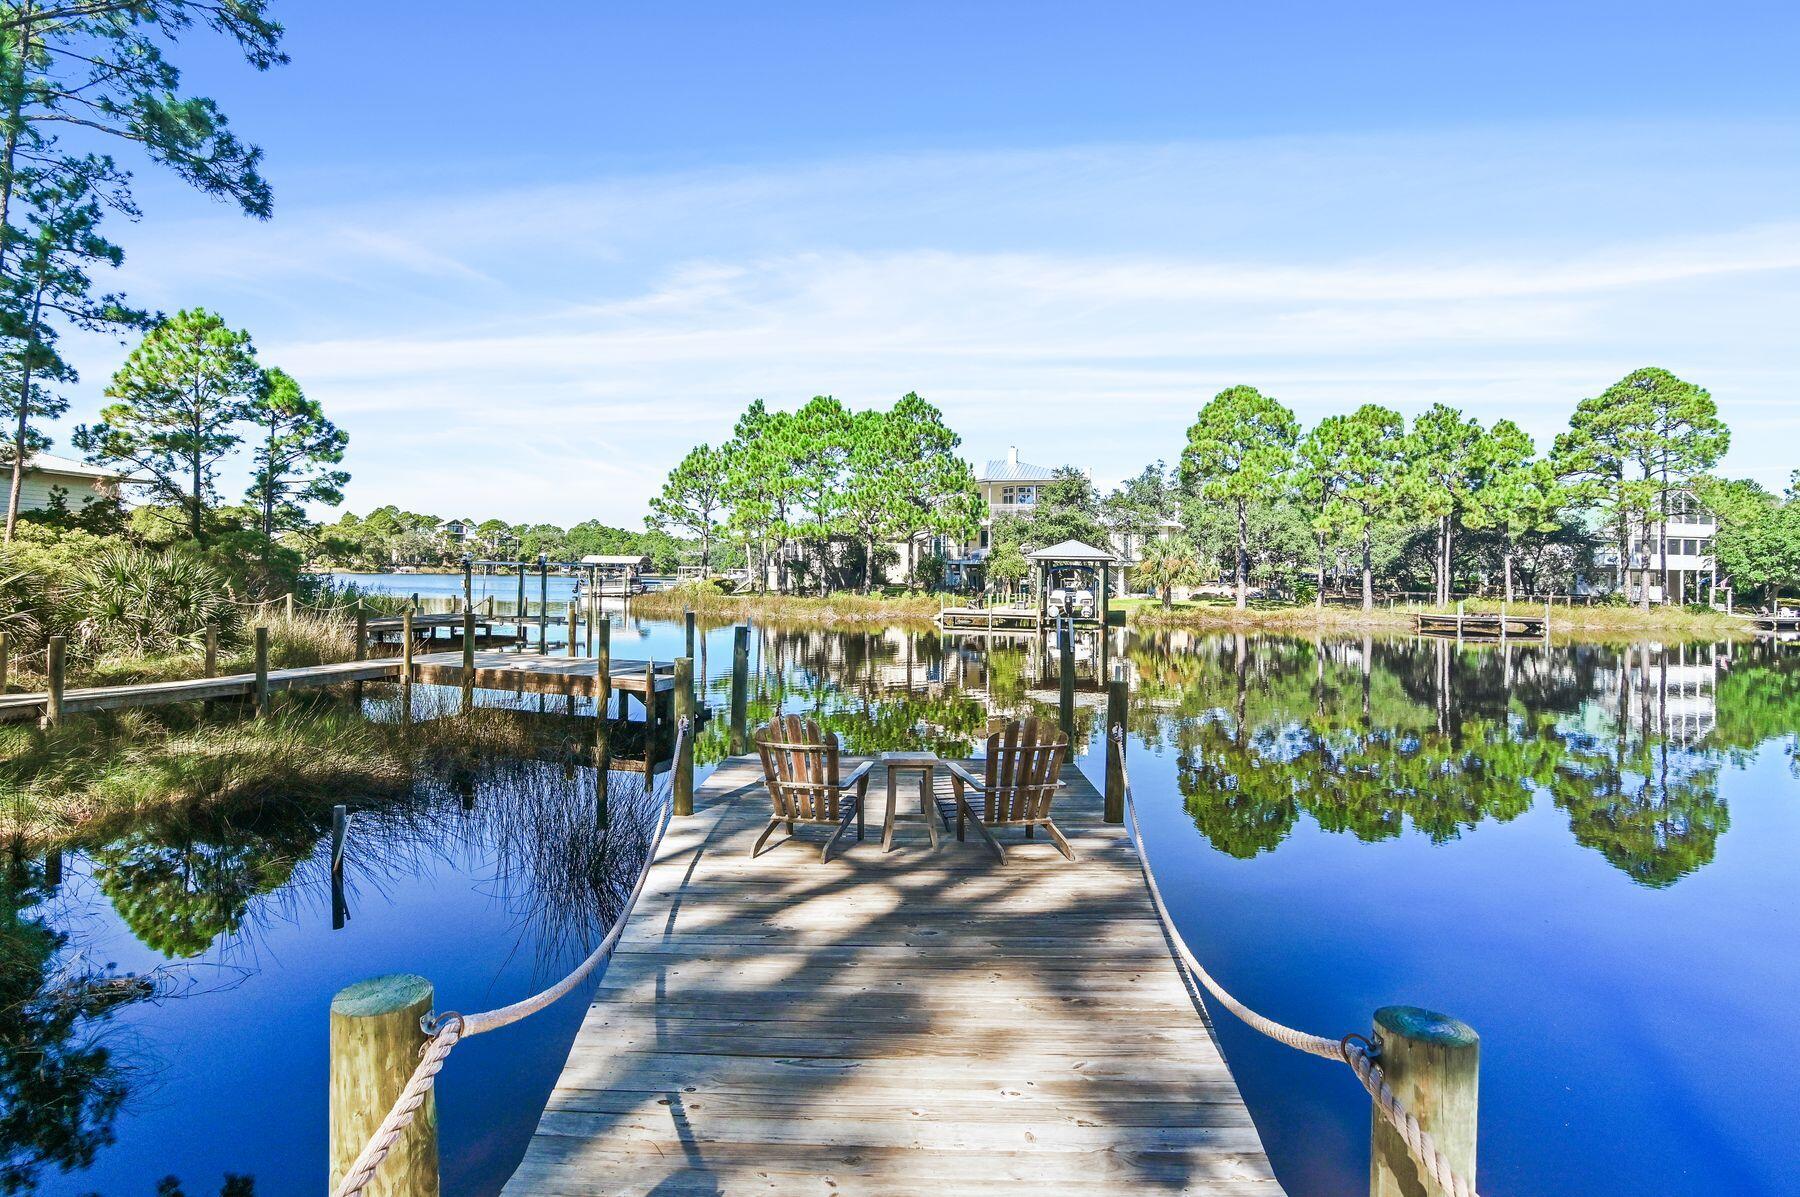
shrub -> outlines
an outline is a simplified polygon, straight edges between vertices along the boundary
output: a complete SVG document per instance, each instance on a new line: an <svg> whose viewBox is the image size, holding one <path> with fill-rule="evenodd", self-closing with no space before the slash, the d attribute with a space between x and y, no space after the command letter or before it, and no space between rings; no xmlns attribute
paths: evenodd
<svg viewBox="0 0 1800 1197"><path fill-rule="evenodd" d="M142 655L200 648L207 626L229 627L237 622L237 609L230 600L224 578L204 561L180 552L155 553L128 547L110 547L73 572L57 597L58 619L66 628L79 655Z"/></svg>

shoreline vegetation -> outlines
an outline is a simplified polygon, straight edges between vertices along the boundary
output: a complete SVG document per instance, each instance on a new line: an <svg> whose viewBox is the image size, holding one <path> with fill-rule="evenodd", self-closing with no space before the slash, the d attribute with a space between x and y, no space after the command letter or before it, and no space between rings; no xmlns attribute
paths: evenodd
<svg viewBox="0 0 1800 1197"><path fill-rule="evenodd" d="M930 625L943 605L955 605L948 597L927 594L798 596L771 593L727 594L710 584L693 584L652 592L632 600L631 610L638 615L678 619L690 608L703 620L755 619L774 623L831 626L881 624ZM1126 611L1128 628L1250 630L1284 632L1329 629L1411 630L1413 615L1446 610L1429 604L1382 605L1368 611L1348 604L1255 603L1239 610L1230 599L1198 599L1176 602L1166 611L1158 598L1130 597L1112 600L1113 609ZM1657 606L1648 611L1616 603L1591 605L1552 603L1551 635L1600 640L1633 635L1672 635L1690 639L1751 638L1756 634L1746 619L1716 611ZM1523 616L1542 614L1543 602L1466 599L1463 608L1469 614L1497 614L1504 604L1509 613Z"/></svg>

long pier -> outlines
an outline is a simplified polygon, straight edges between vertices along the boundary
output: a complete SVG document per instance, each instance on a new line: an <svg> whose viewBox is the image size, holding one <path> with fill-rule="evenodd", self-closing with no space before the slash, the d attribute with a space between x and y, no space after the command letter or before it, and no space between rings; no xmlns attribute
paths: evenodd
<svg viewBox="0 0 1800 1197"><path fill-rule="evenodd" d="M1101 796L1077 769L1066 769L1056 815L1079 857L1066 862L1047 840L1021 843L999 867L975 837L932 850L922 826L901 822L894 852L882 853L879 830L887 782L879 764L869 788L871 835L821 865L814 830L751 859L748 850L771 809L755 761L734 756L697 788L693 815L672 822L522 1163L504 1191L512 1197L572 1197L593 1194L957 1197L964 1194L1054 1196L1160 1193L1275 1195L1281 1192L1232 1076L1172 956L1125 829L1103 823ZM903 812L917 811L917 785L901 786Z"/></svg>
<svg viewBox="0 0 1800 1197"><path fill-rule="evenodd" d="M598 687L596 658L555 656L529 652L481 650L474 654L476 688L551 694L592 696ZM66 690L61 698L63 714L255 696L259 680L253 672L215 677ZM405 664L401 656L268 671L267 682L270 692L292 691L354 682L402 680ZM672 663L655 662L654 684L650 680L650 661L613 658L609 667L612 692L635 695L641 702L653 687L657 701L666 707L675 687ZM463 681L463 653L452 651L417 655L413 658L411 681L459 688ZM48 714L49 696L45 691L0 695L0 721L40 718Z"/></svg>

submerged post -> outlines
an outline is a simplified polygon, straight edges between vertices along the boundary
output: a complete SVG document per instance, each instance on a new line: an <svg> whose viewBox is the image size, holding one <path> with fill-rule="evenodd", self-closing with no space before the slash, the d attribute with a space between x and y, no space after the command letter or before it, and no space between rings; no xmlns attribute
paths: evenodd
<svg viewBox="0 0 1800 1197"><path fill-rule="evenodd" d="M51 727L61 723L63 715L63 701L65 677L65 655L66 641L63 636L51 636L46 647L47 696L44 722Z"/></svg>
<svg viewBox="0 0 1800 1197"><path fill-rule="evenodd" d="M396 974L360 981L337 992L330 1009L330 1185L335 1189L391 1107L418 1064L420 1049L426 1038L419 1021L431 1012L434 994L429 980L410 974ZM437 1126L434 1091L428 1088L413 1121L401 1134L366 1190L368 1197L436 1197L439 1192Z"/></svg>
<svg viewBox="0 0 1800 1197"><path fill-rule="evenodd" d="M1430 1135L1455 1172L1473 1184L1476 1173L1479 1037L1467 1024L1445 1015L1409 1006L1390 1006L1375 1011L1374 1029L1380 1048L1379 1063L1387 1083L1401 1103ZM1444 1197L1449 1191L1434 1182L1407 1148L1406 1143L1379 1109L1372 1110L1370 1197Z"/></svg>
<svg viewBox="0 0 1800 1197"><path fill-rule="evenodd" d="M673 815L686 816L693 814L694 760L692 720L695 714L693 684L693 661L691 657L683 657L674 662L673 709L676 721L679 750L671 765L674 775L672 786ZM679 731L683 720L689 721L688 735L681 735Z"/></svg>
<svg viewBox="0 0 1800 1197"><path fill-rule="evenodd" d="M255 707L257 716L266 717L271 712L271 698L269 682L269 631L267 625L258 625L255 630Z"/></svg>
<svg viewBox="0 0 1800 1197"><path fill-rule="evenodd" d="M1075 733L1074 699L1075 687L1075 665L1073 657L1073 641L1072 628L1068 621L1060 622L1058 631L1060 670L1059 714L1061 727L1071 746L1072 752Z"/></svg>
<svg viewBox="0 0 1800 1197"><path fill-rule="evenodd" d="M737 624L733 630L733 656L729 714L730 736L730 751L734 756L748 752L747 717L747 700L750 627L746 624Z"/></svg>
<svg viewBox="0 0 1800 1197"><path fill-rule="evenodd" d="M1106 755L1105 784L1103 818L1106 823L1117 824L1124 822L1124 743L1113 744L1113 728L1126 726L1129 682L1123 665L1115 667L1109 683L1103 744Z"/></svg>

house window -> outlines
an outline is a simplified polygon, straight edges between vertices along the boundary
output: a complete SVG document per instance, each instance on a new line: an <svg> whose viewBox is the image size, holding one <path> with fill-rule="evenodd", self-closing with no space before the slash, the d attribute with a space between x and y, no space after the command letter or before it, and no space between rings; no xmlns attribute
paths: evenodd
<svg viewBox="0 0 1800 1197"><path fill-rule="evenodd" d="M981 548L985 549L989 547L989 540L990 534L988 529L984 528L980 531L979 540L979 544Z"/></svg>
<svg viewBox="0 0 1800 1197"><path fill-rule="evenodd" d="M1036 488L1031 486L1022 486L1017 489L1017 502L1022 505L1030 505L1035 504L1035 492Z"/></svg>
<svg viewBox="0 0 1800 1197"><path fill-rule="evenodd" d="M1001 502L1004 504L1011 504L1015 502L1015 487L1008 486L1001 489Z"/></svg>

